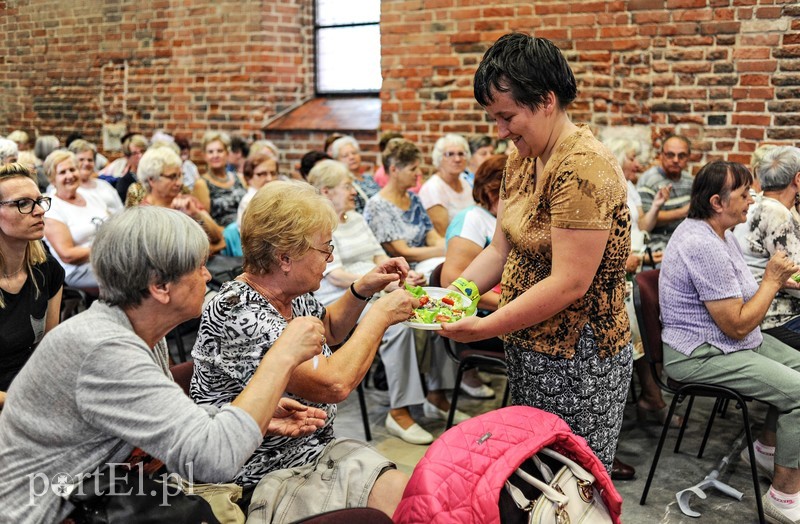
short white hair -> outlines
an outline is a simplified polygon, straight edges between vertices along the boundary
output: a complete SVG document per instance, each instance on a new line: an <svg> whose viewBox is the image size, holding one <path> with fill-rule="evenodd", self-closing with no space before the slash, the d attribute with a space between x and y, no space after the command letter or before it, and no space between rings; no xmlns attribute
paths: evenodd
<svg viewBox="0 0 800 524"><path fill-rule="evenodd" d="M445 150L448 146L460 146L465 153L466 160L469 161L471 157L469 144L465 138L461 135L452 133L449 133L437 140L432 151L432 163L435 168L439 169Z"/></svg>
<svg viewBox="0 0 800 524"><path fill-rule="evenodd" d="M137 169L136 176L139 182L148 189L150 181L159 178L166 168L173 167L180 169L182 166L182 161L178 154L171 148L166 146L162 147L150 147L142 156Z"/></svg>
<svg viewBox="0 0 800 524"><path fill-rule="evenodd" d="M12 140L4 138L0 138L0 165L5 164L9 158L17 158L19 153L17 143Z"/></svg>
<svg viewBox="0 0 800 524"><path fill-rule="evenodd" d="M340 152L342 147L346 145L350 145L355 148L356 151L360 153L360 146L357 140L352 136L348 135L340 138L334 141L331 145L331 150L332 156L335 160L339 159Z"/></svg>

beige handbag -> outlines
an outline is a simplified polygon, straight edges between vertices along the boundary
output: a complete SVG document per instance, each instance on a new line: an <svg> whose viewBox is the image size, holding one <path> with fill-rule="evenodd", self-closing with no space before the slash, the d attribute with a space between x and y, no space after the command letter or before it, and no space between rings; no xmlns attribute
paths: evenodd
<svg viewBox="0 0 800 524"><path fill-rule="evenodd" d="M515 471L514 475L537 489L541 494L531 501L520 489L507 479L504 486L518 508L528 514L528 524L604 524L613 522L598 490L594 487L595 477L575 462L548 448L542 448L539 453L553 460L547 462L564 464L554 476L550 467L535 455L532 459L544 481L539 479L520 468Z"/></svg>
<svg viewBox="0 0 800 524"><path fill-rule="evenodd" d="M231 483L222 483L218 484L206 483L200 483L192 484L181 477L181 487L185 493L197 495L206 500L210 506L215 516L221 524L244 524L246 519L245 515L236 502L242 498L242 490L241 486Z"/></svg>

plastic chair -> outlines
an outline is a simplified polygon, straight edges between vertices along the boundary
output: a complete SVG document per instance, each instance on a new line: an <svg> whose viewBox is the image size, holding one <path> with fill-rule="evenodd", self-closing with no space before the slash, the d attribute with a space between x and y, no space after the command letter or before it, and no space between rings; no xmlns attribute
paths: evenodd
<svg viewBox="0 0 800 524"><path fill-rule="evenodd" d="M454 343L445 337L439 337L443 342L447 355L458 364L458 369L446 426L446 430L452 427L457 405L463 373L470 369L479 368L492 373L506 375L507 369L502 342L496 338L465 344ZM439 264L432 272L429 279L431 286L440 287L441 283L441 273L443 264ZM502 403L503 408L507 405L509 396L509 388L507 383Z"/></svg>
<svg viewBox="0 0 800 524"><path fill-rule="evenodd" d="M727 400L734 400L741 411L749 454L759 520L762 524L765 522L762 504L760 487L753 446L753 441L747 405L752 398L740 394L734 390L723 386L700 383L686 383L669 379L665 382L662 378L659 369L663 363L662 330L658 292L659 269L640 272L635 276L633 298L646 358L650 366L654 379L661 389L674 395L659 440L639 504L644 506L675 409L685 396L689 396L689 401L683 424L680 429L675 449L677 454L689 418L694 397L714 398L716 403L708 421L698 457L702 457L715 417L722 403Z"/></svg>

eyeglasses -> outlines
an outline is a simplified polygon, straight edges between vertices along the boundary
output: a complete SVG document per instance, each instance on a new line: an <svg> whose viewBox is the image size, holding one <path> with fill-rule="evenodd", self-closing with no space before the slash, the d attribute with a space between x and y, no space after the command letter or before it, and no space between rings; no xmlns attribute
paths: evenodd
<svg viewBox="0 0 800 524"><path fill-rule="evenodd" d="M332 257L335 247L333 244L327 244L326 247L328 249L321 249L311 246L311 249L317 251L326 255L326 262L331 262Z"/></svg>
<svg viewBox="0 0 800 524"><path fill-rule="evenodd" d="M8 201L0 201L0 205L16 205L20 214L32 214L35 205L39 205L42 210L46 212L51 208L51 197L41 197L35 200L30 198L23 198L18 200Z"/></svg>
<svg viewBox="0 0 800 524"><path fill-rule="evenodd" d="M159 178L162 178L167 180L171 182L174 182L180 178L182 179L182 174L178 173L174 173L176 174L169 175L165 175L163 174L159 175Z"/></svg>
<svg viewBox="0 0 800 524"><path fill-rule="evenodd" d="M444 153L444 157L450 158L457 157L462 158L466 157L466 153L463 151L449 151Z"/></svg>
<svg viewBox="0 0 800 524"><path fill-rule="evenodd" d="M686 160L689 156L689 154L684 152L679 153L671 152L662 152L663 155L668 159L673 159L677 157L680 160Z"/></svg>

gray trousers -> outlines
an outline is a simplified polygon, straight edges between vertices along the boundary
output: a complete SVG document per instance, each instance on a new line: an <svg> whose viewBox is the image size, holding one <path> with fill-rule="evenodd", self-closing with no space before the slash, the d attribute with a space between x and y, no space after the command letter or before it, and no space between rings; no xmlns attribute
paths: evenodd
<svg viewBox="0 0 800 524"><path fill-rule="evenodd" d="M777 413L775 463L781 466L796 469L800 467L800 353L765 333L763 343L757 348L725 354L719 349L709 344L704 344L694 349L691 355L687 356L664 344L664 370L675 380L714 384L729 387L740 393L770 405L771 414Z"/></svg>

